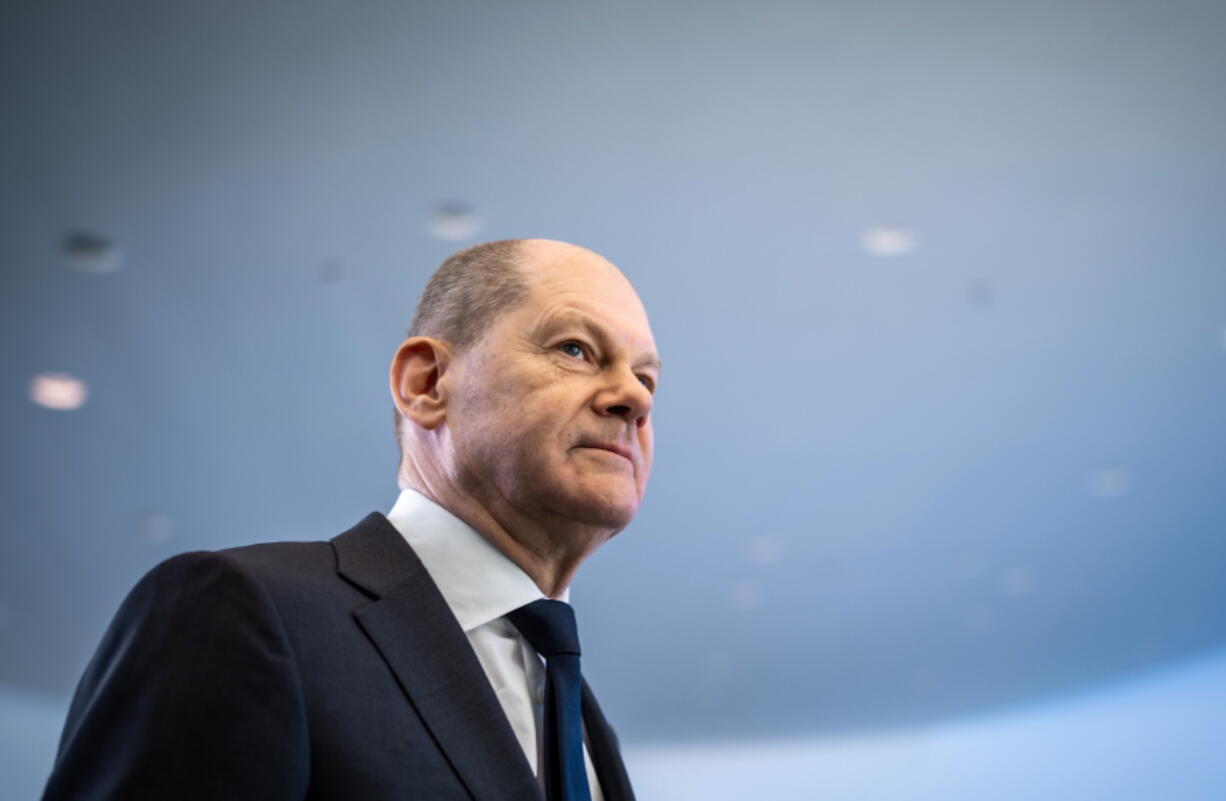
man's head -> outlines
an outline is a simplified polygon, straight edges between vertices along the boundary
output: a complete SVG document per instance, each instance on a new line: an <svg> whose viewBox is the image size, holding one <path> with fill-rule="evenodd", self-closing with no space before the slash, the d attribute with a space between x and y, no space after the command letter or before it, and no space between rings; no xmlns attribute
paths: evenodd
<svg viewBox="0 0 1226 801"><path fill-rule="evenodd" d="M618 269L595 253L573 245L546 240L511 240L472 247L445 260L425 289L408 338L399 349L391 367L391 386L401 424L402 484L422 490L437 500L455 493L474 501L490 514L557 527L564 521L613 534L629 523L638 508L652 465L651 397L659 378L659 363L648 319L635 291Z"/></svg>

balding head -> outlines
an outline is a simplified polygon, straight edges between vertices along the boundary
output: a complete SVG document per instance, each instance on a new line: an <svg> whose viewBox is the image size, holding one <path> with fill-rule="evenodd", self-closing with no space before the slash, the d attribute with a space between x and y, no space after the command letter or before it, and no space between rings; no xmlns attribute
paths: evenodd
<svg viewBox="0 0 1226 801"><path fill-rule="evenodd" d="M432 274L418 302L407 336L432 336L460 348L468 346L483 334L497 315L526 300L533 283L567 272L591 270L604 273L630 287L629 283L615 266L605 258L581 246L549 239L525 238L501 240L478 244L453 253Z"/></svg>
<svg viewBox="0 0 1226 801"><path fill-rule="evenodd" d="M440 340L458 349L465 349L484 335L499 315L526 301L536 285L576 274L593 273L603 277L622 294L635 292L629 282L613 264L599 254L577 245L550 239L522 238L499 240L479 244L457 251L446 258L431 276L418 302L406 337L426 336ZM402 415L393 407L395 435L403 456Z"/></svg>

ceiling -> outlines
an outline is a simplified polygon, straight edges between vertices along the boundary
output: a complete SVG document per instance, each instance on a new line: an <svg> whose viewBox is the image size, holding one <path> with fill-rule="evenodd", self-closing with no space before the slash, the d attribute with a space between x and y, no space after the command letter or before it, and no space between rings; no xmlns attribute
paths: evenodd
<svg viewBox="0 0 1226 801"><path fill-rule="evenodd" d="M1226 643L1226 273L1221 253L1226 194L1226 7L1217 2L853 2L795 3L6 3L0 33L6 123L0 129L4 453L0 547L0 682L35 694L67 695L123 594L152 564L180 551L278 539L325 539L396 498L386 367L429 271L451 250L477 240L537 235L585 244L617 262L641 291L668 369L656 404L657 458L648 498L637 521L586 565L573 591L585 633L585 669L626 740L672 740L913 726L1018 705L1166 664ZM85 405L65 412L30 403L31 379L47 371L70 373L89 387Z"/></svg>

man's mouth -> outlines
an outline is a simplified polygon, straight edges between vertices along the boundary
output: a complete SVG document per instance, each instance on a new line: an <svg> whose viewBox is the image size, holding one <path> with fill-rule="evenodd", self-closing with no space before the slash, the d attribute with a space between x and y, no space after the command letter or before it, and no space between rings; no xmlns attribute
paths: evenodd
<svg viewBox="0 0 1226 801"><path fill-rule="evenodd" d="M627 448L617 443L586 443L579 447L583 447L607 451L623 457L633 463L633 457L631 451Z"/></svg>

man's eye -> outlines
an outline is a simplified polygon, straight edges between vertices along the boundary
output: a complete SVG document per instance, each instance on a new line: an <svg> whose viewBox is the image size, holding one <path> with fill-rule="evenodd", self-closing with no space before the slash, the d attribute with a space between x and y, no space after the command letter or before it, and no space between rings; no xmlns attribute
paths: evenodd
<svg viewBox="0 0 1226 801"><path fill-rule="evenodd" d="M557 347L571 357L582 359L585 355L585 350L581 344L573 341L567 341Z"/></svg>

